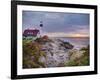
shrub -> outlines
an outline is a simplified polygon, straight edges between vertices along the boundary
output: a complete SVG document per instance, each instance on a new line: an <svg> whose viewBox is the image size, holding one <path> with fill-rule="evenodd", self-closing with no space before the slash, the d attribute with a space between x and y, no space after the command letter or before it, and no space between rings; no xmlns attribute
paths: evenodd
<svg viewBox="0 0 100 80"><path fill-rule="evenodd" d="M79 58L77 58L73 60L69 60L69 62L65 63L65 66L85 66L89 65L89 47L90 46L84 47L79 50L84 52L82 53L83 55ZM74 53L70 52L72 53L69 53L70 58Z"/></svg>
<svg viewBox="0 0 100 80"><path fill-rule="evenodd" d="M44 64L45 63L40 62L39 59L41 56L45 56L46 57L45 53L42 51L41 50L41 45L36 42L32 43L33 42L28 42L28 43L24 41L23 44L23 68L34 68L45 67ZM34 57L32 60L31 57L34 56Z"/></svg>

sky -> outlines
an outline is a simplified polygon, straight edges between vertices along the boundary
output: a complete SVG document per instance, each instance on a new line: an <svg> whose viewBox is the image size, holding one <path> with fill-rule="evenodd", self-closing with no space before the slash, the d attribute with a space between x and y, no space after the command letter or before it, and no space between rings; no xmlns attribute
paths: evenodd
<svg viewBox="0 0 100 80"><path fill-rule="evenodd" d="M39 27L41 20L43 23L43 27L41 29L41 34L43 34L47 35L51 37L88 37L89 35L89 14L77 13L69 13L65 12L67 13L61 12L46 12L40 11L42 12L38 11L23 11L22 16L22 22L23 32L26 29L33 29L35 28L40 29L40 25Z"/></svg>

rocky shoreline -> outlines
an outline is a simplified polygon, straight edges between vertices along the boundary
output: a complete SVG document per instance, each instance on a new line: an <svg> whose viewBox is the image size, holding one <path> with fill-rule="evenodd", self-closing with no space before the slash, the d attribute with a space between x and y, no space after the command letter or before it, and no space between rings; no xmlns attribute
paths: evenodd
<svg viewBox="0 0 100 80"><path fill-rule="evenodd" d="M59 64L64 64L65 62L69 60L69 55L67 54L68 50L72 49L73 47L70 43L66 43L59 39L52 39L52 41L49 41L44 44L42 44L42 51L44 51L46 55L46 59L45 57L41 57L40 60L41 62L45 63L46 67L53 67L62 66Z"/></svg>
<svg viewBox="0 0 100 80"><path fill-rule="evenodd" d="M28 43L24 42L23 44L26 44L23 46L28 46L23 48L24 55L23 59L24 57L23 64L23 68L32 68L47 67L63 67L67 65L68 66L69 61L75 61L73 60L81 58L84 54L83 55L84 51L79 51L74 49L73 50L74 46L68 42L66 42L60 39L51 39L47 37L41 37L43 38L38 38L35 40Z"/></svg>

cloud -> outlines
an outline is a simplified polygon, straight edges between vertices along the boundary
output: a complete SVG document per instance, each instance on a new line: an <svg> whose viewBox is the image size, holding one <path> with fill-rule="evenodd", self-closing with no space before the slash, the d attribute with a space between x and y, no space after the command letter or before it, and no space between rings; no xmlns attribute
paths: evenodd
<svg viewBox="0 0 100 80"><path fill-rule="evenodd" d="M47 13L49 14L45 14L45 18L50 19L61 19L61 16L63 16L57 13L53 14L55 13Z"/></svg>
<svg viewBox="0 0 100 80"><path fill-rule="evenodd" d="M23 30L24 30L28 28L37 28L41 27L38 25L40 25L40 21L43 21L43 29L42 27L43 32L52 33L57 32L55 33L59 32L59 35L74 34L75 34L89 35L89 14L72 13L64 13L52 12L48 12L32 11L23 11L23 18L22 22Z"/></svg>
<svg viewBox="0 0 100 80"><path fill-rule="evenodd" d="M86 34L76 33L72 34L74 33L69 33L59 32L56 32L52 33L46 33L44 34L50 37L88 37L90 36Z"/></svg>

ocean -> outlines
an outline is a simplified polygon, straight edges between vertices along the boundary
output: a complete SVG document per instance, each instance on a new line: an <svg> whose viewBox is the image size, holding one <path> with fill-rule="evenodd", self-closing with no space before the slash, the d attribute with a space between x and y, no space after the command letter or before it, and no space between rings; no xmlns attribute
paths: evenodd
<svg viewBox="0 0 100 80"><path fill-rule="evenodd" d="M85 47L89 45L89 38L87 37L69 37L65 38L66 37L62 38L58 38L56 39L60 39L64 41L68 42L73 45L75 49L79 49L83 47Z"/></svg>

